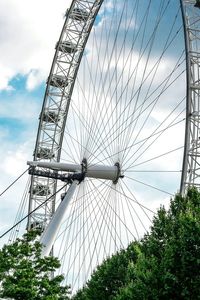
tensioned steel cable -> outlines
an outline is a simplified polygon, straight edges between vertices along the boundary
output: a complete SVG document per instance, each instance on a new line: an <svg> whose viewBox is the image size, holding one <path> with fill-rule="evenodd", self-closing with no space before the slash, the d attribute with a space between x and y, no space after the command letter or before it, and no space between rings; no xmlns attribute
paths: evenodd
<svg viewBox="0 0 200 300"><path fill-rule="evenodd" d="M148 47L146 46L150 44L153 34L152 34L149 40L148 41L147 45L145 46ZM105 126L106 126L108 122L106 122L103 127L102 132L105 130ZM102 143L105 141L101 140L101 144ZM140 55L143 55L144 54L144 50L143 53ZM112 111L112 114L111 115L114 113ZM117 105L116 103L115 107ZM156 28L157 28L157 27L156 26ZM143 56L141 56L141 57L142 57ZM131 76L132 78L132 75ZM120 78L119 79L120 81ZM130 81L130 78L129 79ZM123 92L124 92L124 91L123 90ZM110 117L111 117L112 116L110 116ZM107 135L106 136L107 138ZM100 142L99 143L100 145ZM95 150L96 150L96 149L95 148ZM95 151L94 150L94 152L95 152ZM146 49L146 48L145 48L145 49Z"/></svg>
<svg viewBox="0 0 200 300"><path fill-rule="evenodd" d="M66 184L58 190L43 202L34 209L29 213L25 216L19 221L16 223L0 236L0 239L10 232L13 229L17 226L22 222L25 220L41 207L46 203L54 196L67 186L67 184Z"/></svg>
<svg viewBox="0 0 200 300"><path fill-rule="evenodd" d="M29 166L24 172L20 175L6 188L0 195L1 196L7 191L21 178L30 168Z"/></svg>

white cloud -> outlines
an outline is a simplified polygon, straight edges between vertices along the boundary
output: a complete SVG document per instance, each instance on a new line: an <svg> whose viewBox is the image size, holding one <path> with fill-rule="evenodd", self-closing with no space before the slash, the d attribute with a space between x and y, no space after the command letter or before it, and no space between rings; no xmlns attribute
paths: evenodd
<svg viewBox="0 0 200 300"><path fill-rule="evenodd" d="M14 119L19 120L24 123L26 122L30 123L31 121L36 120L38 116L40 103L37 103L34 98L29 97L29 99L24 95L20 95L22 96L18 96L14 99L10 99L10 101L9 102L7 98L0 101L0 117L6 118L10 118Z"/></svg>
<svg viewBox="0 0 200 300"><path fill-rule="evenodd" d="M10 89L9 81L19 73L28 75L27 89L32 89L42 82L47 76L54 51L54 47L59 35L62 26L64 13L72 0L62 0L58 1L46 0L22 0L18 1L14 0L2 0L0 3L0 24L1 28L0 37L0 89Z"/></svg>
<svg viewBox="0 0 200 300"><path fill-rule="evenodd" d="M17 151L9 151L3 163L2 164L2 168L4 168L4 169L9 176L16 176L16 177L23 172L24 172L25 167L25 163L28 159L29 158L29 154L27 150L26 152L21 146Z"/></svg>
<svg viewBox="0 0 200 300"><path fill-rule="evenodd" d="M40 70L36 69L33 70L32 69L28 75L27 82L26 81L26 86L27 90L31 91L32 90L37 87L41 83L44 78L45 73Z"/></svg>
<svg viewBox="0 0 200 300"><path fill-rule="evenodd" d="M6 189L8 188L8 190L0 196L1 203L0 208L0 234L2 234L13 225L16 215L18 209L25 189L26 183L28 179L28 173L24 174L14 185L10 186L15 179L25 171L27 167L26 163L27 159L31 157L32 150L33 146L33 140L31 139L23 144L15 144L11 142L7 142L5 143L4 139L0 139L1 147L0 152L1 158L0 171L1 175L0 188L0 194ZM8 241L9 234L7 234L3 240L0 240L0 245Z"/></svg>
<svg viewBox="0 0 200 300"><path fill-rule="evenodd" d="M29 93L44 81L48 75L49 70L54 52L54 47L59 35L63 21L62 16L70 1L64 0L57 1L49 0L1 0L0 5L0 20L1 24L0 41L1 45L0 52L0 89L8 90L12 88L8 81L18 74L27 75L26 88ZM29 95L16 95L14 99L3 99L0 103L0 117L7 118L12 118L22 122L26 127L19 141L12 141L8 139L9 131L0 132L0 153L2 161L0 168L2 179L0 183L0 192L26 169L26 161L31 159L33 151L40 107L40 103ZM93 93L89 92L97 63L96 56L102 63L104 54L107 50L106 44L102 41L102 47L96 48L96 52L90 55L90 49L93 39L89 39L87 60L91 68L91 74L87 76L80 66L80 74L79 79L85 98L78 88L73 96L77 100L80 92L81 99L79 109L84 111L87 99L90 108L95 101ZM3 229L12 225L19 202L25 186L24 178L3 197L3 203L0 207L1 225ZM165 204L170 197L156 195L155 191L138 183L130 181L130 185L137 197L146 206L153 210L159 207L162 200ZM167 151L166 149L172 148L179 136L179 131L172 129L168 135L160 139L147 155L137 160L140 162ZM119 93L128 76L130 67L135 68L139 55L135 48L132 59L128 59L125 68L123 58L119 60L117 67L118 75L124 69L124 76L119 87ZM170 156L173 164L166 160L159 162L154 161L147 166L151 171L151 166L157 170L176 168L177 162L180 157L174 154ZM174 63L172 57L167 57L162 63L157 71L154 83L158 84L163 79L163 73L169 73ZM140 180L154 185L153 179L157 180L155 186L163 183L163 188L168 190L169 186L166 176L154 175L147 174L142 177L135 177ZM98 109L101 114L105 111L109 114L111 110L110 102L111 96L109 92L105 100L103 92L103 101L99 103ZM145 54L138 65L136 88L139 86L145 66ZM110 77L115 68L116 61L112 56L111 63L108 56L108 64L101 65L102 73L106 73L107 69L110 68ZM160 123L167 113L160 104L158 112L153 115L154 121ZM145 138L154 128L154 122L145 130L138 140ZM98 145L98 135L105 136L110 130L108 125L103 133L93 132ZM157 60L152 56L147 67L147 73L153 67ZM167 97L172 101L175 97L173 88L163 102L169 103ZM74 150L72 143L66 143L63 148L66 152ZM101 35L101 21L96 28L97 38ZM109 80L102 86L106 92L109 84ZM96 151L100 158L102 145L100 145ZM107 9L112 8L112 2L108 1ZM129 40L127 39L128 48L123 51L130 51ZM132 83L130 81L128 92L131 93ZM88 143L88 130L84 138ZM125 118L130 116L131 112L126 112ZM148 87L140 94L141 99ZM74 129L74 115L71 125ZM69 133L73 133L69 124ZM153 73L148 80L150 84ZM176 93L182 89L181 84ZM88 120L86 115L85 119L86 125ZM131 31L135 26L133 22ZM97 83L102 79L97 78ZM101 122L107 122L107 118ZM10 221L6 216L10 215ZM77 152L77 146L74 142L76 148Z"/></svg>
<svg viewBox="0 0 200 300"><path fill-rule="evenodd" d="M1 174L0 189L0 193L27 168L26 162L31 159L34 147L38 123L38 118L42 103L42 99L38 99L30 93L34 89L46 80L51 64L54 53L55 45L59 37L64 20L64 15L72 0L62 0L58 1L48 0L2 0L0 3L0 24L1 28L0 35L0 91L7 91L1 94L0 103L0 118L4 121L1 123L0 138L0 153L1 159L0 170ZM1 196L0 217L0 229L1 233L12 225L27 181L27 174ZM21 90L16 92L10 83L13 78L20 83L21 78L27 78L26 85L27 92ZM22 131L15 134L15 123L22 125Z"/></svg>

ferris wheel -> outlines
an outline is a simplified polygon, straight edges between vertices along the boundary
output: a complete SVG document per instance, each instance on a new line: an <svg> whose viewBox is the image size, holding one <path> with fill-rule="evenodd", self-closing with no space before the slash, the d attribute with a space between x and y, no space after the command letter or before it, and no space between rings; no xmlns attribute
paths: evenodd
<svg viewBox="0 0 200 300"><path fill-rule="evenodd" d="M200 89L199 78L200 47L199 36L200 4L196 1L186 1L92 0L73 0L70 7L66 12L64 25L59 40L56 45L55 54L46 86L43 104L40 116L33 161L28 162L31 178L28 228L40 227L44 230L40 241L44 244L43 255L48 255L51 250L58 256L62 264L60 272L65 275L66 283L77 289L84 284L97 265L110 255L127 246L131 241L139 239L149 227L155 211L179 190L183 194L189 185L200 185L199 175L199 93Z"/></svg>

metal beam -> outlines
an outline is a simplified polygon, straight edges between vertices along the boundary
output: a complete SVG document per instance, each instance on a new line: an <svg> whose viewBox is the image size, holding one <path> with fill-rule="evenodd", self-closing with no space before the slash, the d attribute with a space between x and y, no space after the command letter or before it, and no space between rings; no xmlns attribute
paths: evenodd
<svg viewBox="0 0 200 300"><path fill-rule="evenodd" d="M63 200L59 205L50 222L43 233L41 237L40 242L41 243L43 247L41 256L44 257L44 256L48 256L51 250L56 238L59 229L62 223L62 221L66 212L67 208L79 182L78 180L74 180L70 187L69 188Z"/></svg>
<svg viewBox="0 0 200 300"><path fill-rule="evenodd" d="M96 165L88 166L86 170L84 172L85 177L87 177L99 179L111 180L114 182L120 177L122 177L120 168L118 164L112 166ZM80 173L83 172L82 167L82 165L65 163L46 162L32 161L34 162L28 161L27 164L31 166L36 167L44 168L58 171L69 172L76 173L76 172Z"/></svg>

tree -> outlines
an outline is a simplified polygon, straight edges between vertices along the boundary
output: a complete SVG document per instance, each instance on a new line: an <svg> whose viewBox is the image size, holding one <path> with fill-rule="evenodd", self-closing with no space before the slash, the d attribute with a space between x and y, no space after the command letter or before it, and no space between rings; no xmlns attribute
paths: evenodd
<svg viewBox="0 0 200 300"><path fill-rule="evenodd" d="M138 243L134 242L130 244L127 250L122 250L103 262L92 275L91 279L87 283L84 288L77 293L74 299L79 300L95 300L99 299L110 300L153 300L186 299L195 300L200 299L200 193L194 188L190 188L185 198L178 194L171 200L170 207L168 211L163 207L160 208L153 221L150 233L146 234Z"/></svg>
<svg viewBox="0 0 200 300"><path fill-rule="evenodd" d="M137 242L130 245L126 250L121 250L111 257L106 259L102 264L97 267L96 271L92 274L91 278L83 289L77 292L73 299L76 300L86 300L93 299L97 300L108 299L110 300L115 298L121 287L123 287L126 281L127 271L128 266L130 261L136 261L137 257Z"/></svg>
<svg viewBox="0 0 200 300"><path fill-rule="evenodd" d="M36 237L40 234L39 230L33 230L24 234L23 238L16 240L13 244L5 245L0 252L0 297L6 297L14 299L26 300L65 300L69 299L69 287L63 287L61 284L64 276L57 276L53 277L49 275L56 270L60 265L58 259L52 256L41 258L41 244L37 241Z"/></svg>
<svg viewBox="0 0 200 300"><path fill-rule="evenodd" d="M175 199L171 200L170 208L167 212L162 206L154 219L152 228L150 233L145 236L141 241L140 246L141 252L135 265L129 265L128 270L128 276L127 285L123 288L115 299L118 300L150 299L154 300L159 299L186 299L195 300L200 299L200 194L194 187L188 191L186 198L176 194Z"/></svg>

